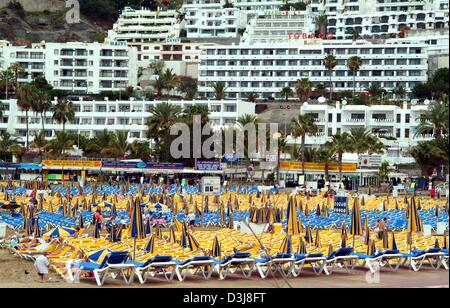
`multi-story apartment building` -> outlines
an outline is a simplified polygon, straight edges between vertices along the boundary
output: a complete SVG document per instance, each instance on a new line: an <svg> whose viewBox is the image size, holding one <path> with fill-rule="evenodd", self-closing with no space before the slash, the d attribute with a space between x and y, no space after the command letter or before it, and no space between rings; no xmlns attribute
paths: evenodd
<svg viewBox="0 0 450 308"><path fill-rule="evenodd" d="M233 38L238 36L240 28L244 30L247 23L247 14L236 8L209 9L201 8L189 8L185 10L185 17L186 21L185 25L188 38Z"/></svg>
<svg viewBox="0 0 450 308"><path fill-rule="evenodd" d="M106 129L109 131L127 131L129 140L145 139L147 130L146 119L151 115L149 111L151 107L162 102L154 101L141 101L137 100L121 101L110 101L106 99L103 101L82 101L84 100L73 101L76 112L74 121L70 123L66 124L66 130L71 132L78 133L87 137L94 137L96 133L100 132ZM210 123L214 130L229 125L234 125L239 117L245 114L255 115L255 104L242 101L195 100L197 101L168 101L172 104L185 108L191 105L207 105L210 111ZM0 130L6 130L12 134L21 138L24 143L26 139L26 119L25 112L18 107L16 100L11 99L6 101L0 101L4 109L3 118L0 119ZM48 138L54 138L56 132L62 130L62 126L56 123L52 118L52 112L46 113L45 128L45 136ZM42 125L40 116L30 115L29 122L29 135L31 141L36 133L42 131Z"/></svg>
<svg viewBox="0 0 450 308"><path fill-rule="evenodd" d="M386 145L387 151L385 156L400 160L406 161L411 160L405 152L409 148L414 145L419 141L431 140L433 137L431 131L430 134L417 135L417 128L421 121L421 117L426 111L428 106L424 104L420 104L412 105L405 102L403 106L389 105L375 105L371 106L351 105L343 105L340 101L334 106L324 104L322 105L304 104L300 110L300 114L308 114L315 119L318 126L318 133L313 136L307 136L306 143L309 146L320 146L331 140L331 138L335 133L349 132L354 128L362 127L367 129L379 137L382 142ZM295 141L293 138L289 138L289 143L299 142L299 140Z"/></svg>
<svg viewBox="0 0 450 308"><path fill-rule="evenodd" d="M401 40L388 40L382 43L372 43L361 40L357 42L338 40L298 40L306 44L298 44L294 42L287 42L283 44L247 44L205 47L201 59L199 81L199 94L210 99L214 94L210 84L217 82L223 82L227 85L226 92L229 99L243 98L248 93L254 92L262 98L281 98L280 90L284 87L290 87L294 89L297 81L302 78L309 78L314 89L319 83L330 89L329 73L323 65L323 59L328 53L336 56L338 63L332 73L332 79L334 91L339 91L353 89L353 80L355 79L355 87L357 92L361 92L368 88L372 83L377 83L389 91L400 85L409 92L416 84L427 80L428 59L427 45L423 43L413 43ZM362 65L354 78L347 66L347 60L354 55L362 58Z"/></svg>
<svg viewBox="0 0 450 308"><path fill-rule="evenodd" d="M188 76L197 78L198 74L198 67L200 63L201 47L204 46L213 46L215 43L201 43L188 40L174 39L168 39L164 42L144 43L139 47L138 54L138 66L144 68L149 67L150 63L157 61L163 61L165 65L165 68L173 69L174 73L181 76Z"/></svg>
<svg viewBox="0 0 450 308"><path fill-rule="evenodd" d="M108 31L108 39L118 41L123 41L127 42L132 46L136 46L142 43L158 41L162 41L168 38L178 38L183 27L183 23L179 18L179 13L175 10L163 10L153 11L144 8L137 10L127 7L122 12L115 24L113 25L113 29Z"/></svg>
<svg viewBox="0 0 450 308"><path fill-rule="evenodd" d="M240 41L247 43L278 43L286 41L290 33L291 34L297 33L301 34L306 33L308 35L315 32L315 25L314 20L309 10L303 11L283 11L272 10L268 11L262 11L257 14L256 17L250 20Z"/></svg>
<svg viewBox="0 0 450 308"><path fill-rule="evenodd" d="M92 93L96 94L102 91L113 91L122 90L128 87L135 87L137 83L137 53L135 48L128 47L125 43L82 43L78 42L60 43L49 43L41 42L30 47L32 48L8 45L1 47L2 62L2 69L6 69L13 63L19 63L22 68L18 81L22 83L27 83L37 77L45 77L50 84L56 89L70 91L76 93Z"/></svg>
<svg viewBox="0 0 450 308"><path fill-rule="evenodd" d="M227 2L233 4L233 7L237 8L250 14L255 13L261 10L272 10L278 8L286 2L285 0L230 0ZM194 8L217 9L221 9L226 4L227 0L183 0L183 8L187 9Z"/></svg>

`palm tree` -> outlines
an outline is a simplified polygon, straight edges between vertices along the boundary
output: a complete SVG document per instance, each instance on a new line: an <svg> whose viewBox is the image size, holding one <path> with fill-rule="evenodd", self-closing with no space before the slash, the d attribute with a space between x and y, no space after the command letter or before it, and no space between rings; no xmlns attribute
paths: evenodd
<svg viewBox="0 0 450 308"><path fill-rule="evenodd" d="M327 145L332 151L336 153L339 167L339 181L342 181L342 171L343 155L344 153L353 151L353 144L350 133L345 132L343 133L338 133L332 137L332 141L327 143Z"/></svg>
<svg viewBox="0 0 450 308"><path fill-rule="evenodd" d="M46 140L44 130L40 132L36 133L34 139L31 144L32 148L38 149L39 153L39 155L42 159L42 155L43 151L49 142Z"/></svg>
<svg viewBox="0 0 450 308"><path fill-rule="evenodd" d="M9 96L9 87L14 81L14 73L9 69L6 70L1 72L0 73L0 86L5 89L5 99L8 100Z"/></svg>
<svg viewBox="0 0 450 308"><path fill-rule="evenodd" d="M324 84L320 83L319 83L314 90L316 95L321 97L325 95L326 91L326 88Z"/></svg>
<svg viewBox="0 0 450 308"><path fill-rule="evenodd" d="M361 38L360 33L361 32L356 29L353 29L352 32L352 40L355 41Z"/></svg>
<svg viewBox="0 0 450 308"><path fill-rule="evenodd" d="M293 90L289 87L283 87L280 92L280 94L284 97L287 102L289 98L290 97L294 94Z"/></svg>
<svg viewBox="0 0 450 308"><path fill-rule="evenodd" d="M359 156L361 154L366 152L369 145L369 143L371 139L371 132L364 127L359 127L357 128L352 128L350 131L350 138L353 145L353 149L355 153Z"/></svg>
<svg viewBox="0 0 450 308"><path fill-rule="evenodd" d="M163 90L165 89L165 83L164 79L160 74L156 80L155 78L155 82L153 86L157 93L156 92L156 96L159 100L161 98Z"/></svg>
<svg viewBox="0 0 450 308"><path fill-rule="evenodd" d="M25 72L24 68L22 67L20 63L16 62L11 64L8 69L12 72L13 72L14 78L15 91L17 91L19 88L19 84L18 80L19 78L19 74Z"/></svg>
<svg viewBox="0 0 450 308"><path fill-rule="evenodd" d="M53 157L59 158L63 157L68 150L72 149L75 143L74 139L72 135L64 131L59 131L61 132L56 132L56 134L55 138L49 141L45 148Z"/></svg>
<svg viewBox="0 0 450 308"><path fill-rule="evenodd" d="M310 93L312 89L312 82L307 78L303 78L299 80L297 80L296 87L296 93L300 100L304 101L305 100L308 98Z"/></svg>
<svg viewBox="0 0 450 308"><path fill-rule="evenodd" d="M149 64L149 68L153 71L154 75L161 75L163 72L165 65L164 61L156 61Z"/></svg>
<svg viewBox="0 0 450 308"><path fill-rule="evenodd" d="M104 155L109 155L117 159L121 159L125 158L126 154L129 150L128 137L128 132L126 131L119 131L111 133L112 138L109 142L109 145L101 150L101 154Z"/></svg>
<svg viewBox="0 0 450 308"><path fill-rule="evenodd" d="M401 99L406 95L406 91L402 85L396 85L396 86L393 90L393 94L394 94L396 98Z"/></svg>
<svg viewBox="0 0 450 308"><path fill-rule="evenodd" d="M226 98L226 93L227 87L225 82L224 82L218 81L220 82L214 82L211 86L214 92L214 96L216 100L222 100Z"/></svg>
<svg viewBox="0 0 450 308"><path fill-rule="evenodd" d="M164 102L163 103L152 106L149 111L151 115L147 120L146 124L148 128L147 134L147 138L155 140L158 147L159 147L164 159L169 160L170 142L170 128L175 124L180 121L180 117L182 114L182 107L174 105Z"/></svg>
<svg viewBox="0 0 450 308"><path fill-rule="evenodd" d="M45 125L46 115L45 117L46 112L50 111L52 107L52 102L51 104L49 93L45 91L39 91L41 90L35 88L36 93L36 97L34 101L32 103L32 110L37 114L35 115L40 115L41 119L42 127L42 131L45 132Z"/></svg>
<svg viewBox="0 0 450 308"><path fill-rule="evenodd" d="M347 61L347 66L352 73L353 77L353 100L355 99L356 85L356 74L360 69L362 65L362 60L360 57L356 56L351 56Z"/></svg>
<svg viewBox="0 0 450 308"><path fill-rule="evenodd" d="M439 166L441 157L446 154L432 141L417 142L419 143L417 145L409 149L408 152L415 160L417 164L421 167L423 177L424 176L429 176L433 173L434 169Z"/></svg>
<svg viewBox="0 0 450 308"><path fill-rule="evenodd" d="M183 112L183 117L185 121L188 125L192 125L194 116L200 116L201 120L201 124L204 125L208 123L209 122L209 118L210 112L209 107L206 105L194 104L196 105L190 105L185 108Z"/></svg>
<svg viewBox="0 0 450 308"><path fill-rule="evenodd" d="M335 158L336 154L332 148L330 147L323 147L318 150L317 155L317 161L323 163L324 163L325 167L324 170L325 180L329 182L329 165L330 163L335 161Z"/></svg>
<svg viewBox="0 0 450 308"><path fill-rule="evenodd" d="M316 20L316 28L319 32L320 33L324 35L327 33L328 19L327 15L320 15Z"/></svg>
<svg viewBox="0 0 450 308"><path fill-rule="evenodd" d="M258 94L254 92L250 92L250 93L245 94L245 97L248 102L256 103L254 102L256 102L258 98Z"/></svg>
<svg viewBox="0 0 450 308"><path fill-rule="evenodd" d="M422 115L420 119L420 123L417 128L416 135L427 134L425 133L433 132L434 137L437 138L443 135L448 134L449 130L449 102L447 97L443 102L437 102L430 104L427 111Z"/></svg>
<svg viewBox="0 0 450 308"><path fill-rule="evenodd" d="M239 126L239 128L243 130L247 125L253 125L254 128L255 126L256 134L258 134L257 127L259 121L257 117L257 116L249 114L244 114L238 118L236 122ZM249 135L247 132L244 137L244 152L249 159L250 155L256 153L250 153L249 144ZM258 138L258 135L255 137Z"/></svg>
<svg viewBox="0 0 450 308"><path fill-rule="evenodd" d="M377 82L369 84L371 85L365 90L372 96L377 98L378 99L382 99L383 97L387 92L381 85L381 84Z"/></svg>
<svg viewBox="0 0 450 308"><path fill-rule="evenodd" d="M333 87L332 77L334 68L336 67L338 62L335 56L331 54L329 54L324 58L323 62L325 67L328 71L330 84L330 91L329 100L332 101L332 97L334 86Z"/></svg>
<svg viewBox="0 0 450 308"><path fill-rule="evenodd" d="M162 77L163 80L165 84L165 87L163 87L167 90L167 94L168 94L175 88L176 88L180 81L180 79L174 72L173 74L173 69L166 69L163 74Z"/></svg>
<svg viewBox="0 0 450 308"><path fill-rule="evenodd" d="M30 149L29 148L29 112L32 108L33 101L35 100L36 96L34 89L35 88L28 84L21 87L16 91L17 104L24 112L25 110L26 130L26 150Z"/></svg>
<svg viewBox="0 0 450 308"><path fill-rule="evenodd" d="M151 154L150 143L147 141L134 140L129 146L129 153L128 157L132 159L140 159L144 161L148 161L150 158Z"/></svg>
<svg viewBox="0 0 450 308"><path fill-rule="evenodd" d="M63 132L65 132L65 127L66 123L73 121L75 118L75 110L74 106L72 102L66 99L62 99L64 100L59 100L57 104L52 107L53 115L53 119L54 119L60 124L62 124L63 128Z"/></svg>
<svg viewBox="0 0 450 308"><path fill-rule="evenodd" d="M18 147L20 144L20 138L12 136L10 133L5 130L0 132L0 150L1 156L4 161L7 161L7 157L12 154L13 150L14 147Z"/></svg>
<svg viewBox="0 0 450 308"><path fill-rule="evenodd" d="M389 162L385 161L384 161L379 168L379 180L380 178L379 184L380 184L389 176L390 170L390 166Z"/></svg>
<svg viewBox="0 0 450 308"><path fill-rule="evenodd" d="M291 123L292 135L296 139L300 137L301 139L301 152L302 170L302 174L306 173L305 172L305 150L306 134L317 134L318 128L315 122L314 118L307 114L303 114L305 115L300 115L296 118L292 119Z"/></svg>

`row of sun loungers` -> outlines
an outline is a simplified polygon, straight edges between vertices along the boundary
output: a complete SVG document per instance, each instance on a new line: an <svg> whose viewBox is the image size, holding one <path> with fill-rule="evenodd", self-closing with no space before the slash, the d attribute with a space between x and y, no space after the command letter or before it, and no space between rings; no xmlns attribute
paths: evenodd
<svg viewBox="0 0 450 308"><path fill-rule="evenodd" d="M413 251L409 254L404 254L394 250L383 251L373 256L354 253L353 248L340 248L327 257L322 254L279 254L259 259L251 258L250 253L235 253L221 261L208 256L197 256L182 262L177 261L169 256L157 256L149 259L143 263L131 261L129 252L125 251L109 252L101 263L89 262L67 262L66 267L69 280L73 281L83 271L93 272L96 282L99 286L103 285L108 276L115 278L122 277L126 284L131 284L136 277L142 285L150 278L157 277L162 277L171 282L177 275L178 281L183 281L192 276L199 276L206 280L210 279L215 272L221 281L229 276L239 274L246 278L250 278L254 272L264 279L272 275L280 274L283 278L299 277L305 269L312 269L316 275L326 274L330 275L337 270L352 273L357 266L363 266L374 273L383 268L396 272L402 266L409 266L415 271L420 271L423 266L428 265L433 269L437 270L441 268L448 270L448 250L434 248L423 251Z"/></svg>

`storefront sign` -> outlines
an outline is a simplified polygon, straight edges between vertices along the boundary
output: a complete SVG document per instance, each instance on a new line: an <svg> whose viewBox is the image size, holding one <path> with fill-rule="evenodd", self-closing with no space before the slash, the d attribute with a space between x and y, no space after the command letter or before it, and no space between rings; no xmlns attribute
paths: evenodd
<svg viewBox="0 0 450 308"><path fill-rule="evenodd" d="M382 164L382 156L380 155L360 155L359 158L359 162L361 167L380 167Z"/></svg>
<svg viewBox="0 0 450 308"><path fill-rule="evenodd" d="M348 199L347 197L337 196L335 198L334 207L334 211L337 213L347 213L348 209Z"/></svg>
<svg viewBox="0 0 450 308"><path fill-rule="evenodd" d="M218 171L222 170L220 161L197 161L196 164L195 168L196 170L207 171Z"/></svg>
<svg viewBox="0 0 450 308"><path fill-rule="evenodd" d="M302 171L302 162L280 162L280 169L287 171ZM305 171L317 171L321 172L325 171L325 167L326 167L325 163L321 163L305 162ZM342 166L342 172L357 172L357 164L345 163ZM338 171L340 166L336 163L328 163L328 171Z"/></svg>
<svg viewBox="0 0 450 308"><path fill-rule="evenodd" d="M42 160L42 165L48 167L70 167L89 168L101 168L102 164L103 163L99 160L92 161L82 160L44 160L43 162Z"/></svg>
<svg viewBox="0 0 450 308"><path fill-rule="evenodd" d="M126 161L109 161L107 160L102 162L102 167L105 168L131 169L183 169L185 164L181 163L148 163L144 162Z"/></svg>
<svg viewBox="0 0 450 308"><path fill-rule="evenodd" d="M332 39L334 38L334 34L332 33L327 33L325 34L321 33L315 34L317 33L302 33L296 32L294 33L288 33L288 38L289 40L294 39L296 40L301 39Z"/></svg>

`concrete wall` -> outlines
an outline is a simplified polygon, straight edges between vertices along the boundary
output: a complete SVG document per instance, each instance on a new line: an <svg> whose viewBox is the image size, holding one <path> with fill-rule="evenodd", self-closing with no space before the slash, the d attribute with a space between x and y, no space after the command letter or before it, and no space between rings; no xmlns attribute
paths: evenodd
<svg viewBox="0 0 450 308"><path fill-rule="evenodd" d="M58 11L65 8L65 0L14 0L17 2L21 3L25 11L32 12L38 12L46 10L51 11ZM6 7L12 0L0 0L0 8Z"/></svg>

